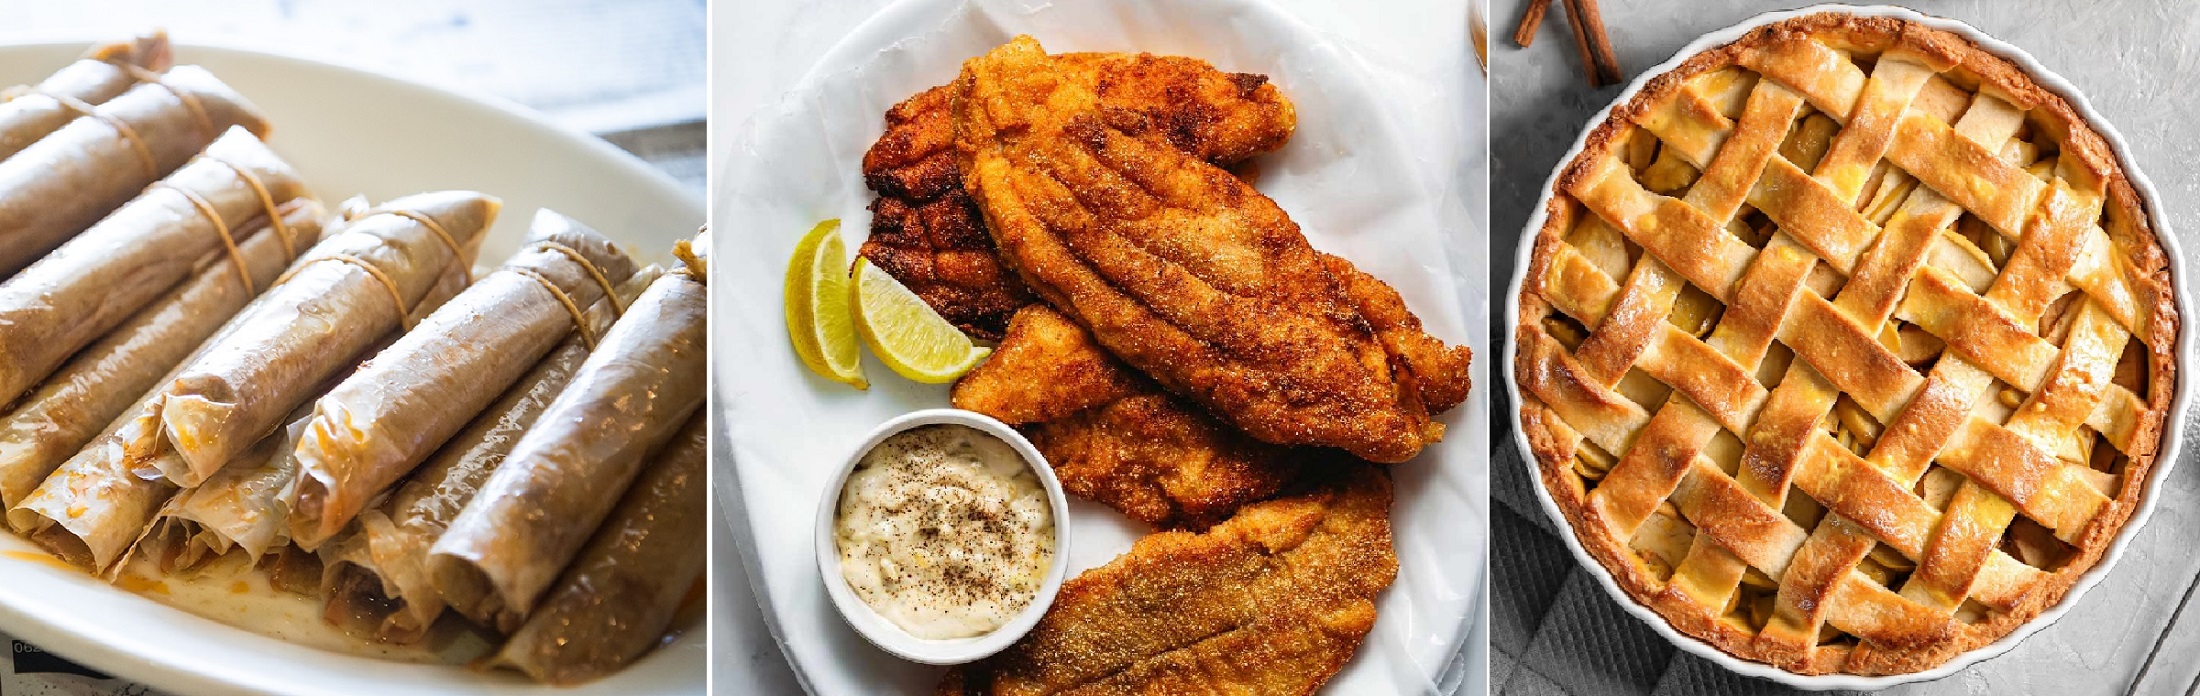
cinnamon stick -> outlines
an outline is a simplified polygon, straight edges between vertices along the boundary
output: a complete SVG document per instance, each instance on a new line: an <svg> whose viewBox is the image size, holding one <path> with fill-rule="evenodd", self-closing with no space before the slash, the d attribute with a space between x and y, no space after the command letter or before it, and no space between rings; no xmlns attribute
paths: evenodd
<svg viewBox="0 0 2200 696"><path fill-rule="evenodd" d="M1540 25L1544 19L1550 6L1551 0L1531 0L1513 35L1514 42L1521 48L1531 47Z"/></svg>
<svg viewBox="0 0 2200 696"><path fill-rule="evenodd" d="M1592 88L1598 88L1604 86L1601 76L1601 72L1596 65L1586 27L1581 20L1581 13L1575 9L1577 0L1567 0L1566 18L1576 45L1577 54L1586 79Z"/></svg>
<svg viewBox="0 0 2200 696"><path fill-rule="evenodd" d="M1623 81L1623 76L1604 28L1596 0L1566 0L1569 21L1577 33L1577 43L1582 45L1585 56L1591 65L1587 66L1592 72L1592 86L1616 85Z"/></svg>

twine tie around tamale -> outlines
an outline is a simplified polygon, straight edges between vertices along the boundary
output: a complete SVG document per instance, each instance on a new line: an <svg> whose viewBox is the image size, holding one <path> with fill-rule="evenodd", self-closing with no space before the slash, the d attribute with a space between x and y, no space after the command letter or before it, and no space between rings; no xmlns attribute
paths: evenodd
<svg viewBox="0 0 2200 696"><path fill-rule="evenodd" d="M419 223L437 236L453 254L453 262L460 271L466 284L470 285L473 281L472 270L467 262L467 256L454 237L438 222L431 217L418 211L405 209L376 211L379 214L386 214L404 217Z"/></svg>
<svg viewBox="0 0 2200 696"><path fill-rule="evenodd" d="M402 293L392 279L376 265L366 260L349 254L332 253L325 256L316 257L293 267L277 280L274 285L280 285L286 282L300 271L318 261L334 261L348 264L358 267L380 282L393 300L393 304L398 312L401 327L407 331L413 327L412 308L408 308L402 298Z"/></svg>
<svg viewBox="0 0 2200 696"><path fill-rule="evenodd" d="M226 222L210 202L195 192L163 180L154 184L153 188L166 190L179 194L196 209L208 221L214 226L215 231L229 256L240 280L243 284L247 295L256 295L257 291L248 267L234 238Z"/></svg>
<svg viewBox="0 0 2200 696"><path fill-rule="evenodd" d="M555 251L564 255L583 268L603 291L612 308L614 317L623 316L623 307L620 302L614 285L598 266L578 251L560 243L549 241L535 243L529 248L545 249Z"/></svg>
<svg viewBox="0 0 2200 696"><path fill-rule="evenodd" d="M570 314L586 348L593 352L596 345L596 337L586 321L583 311L561 287L547 277L532 269L515 267L509 270L534 280L552 295Z"/></svg>
<svg viewBox="0 0 2200 696"><path fill-rule="evenodd" d="M182 195L213 226L227 252L248 295L256 295L258 291L239 247L227 223L211 203L197 193L163 180L154 184L154 188L163 188ZM269 221L271 229L283 246L287 259L295 257L295 245L290 232L270 193L258 176L242 166L218 157L201 154L201 158L230 168L257 196Z"/></svg>
<svg viewBox="0 0 2200 696"><path fill-rule="evenodd" d="M145 83L158 84L176 97L192 115L201 133L210 138L218 135L210 117L197 97L188 90L179 88L166 82L163 74L132 64L125 64L121 67L139 81Z"/></svg>
<svg viewBox="0 0 2200 696"><path fill-rule="evenodd" d="M407 307L395 282L381 269L373 263L355 256L337 253L310 259L293 267L277 280L275 285L280 285L316 261L335 261L354 265L364 270L381 283L392 299L395 307L398 311L401 328L409 332L416 323L414 313L417 307ZM354 223L378 215L386 214L406 218L422 225L438 236L453 254L452 263L462 270L467 284L471 284L473 280L461 247L443 227L431 217L416 211L400 209L373 211L354 219Z"/></svg>
<svg viewBox="0 0 2200 696"><path fill-rule="evenodd" d="M280 213L272 194L258 175L245 167L218 156L203 154L199 157L224 165L234 171L244 183L254 191L269 219L272 230L277 233L285 251L286 258L295 259L297 255L294 236Z"/></svg>
<svg viewBox="0 0 2200 696"><path fill-rule="evenodd" d="M598 337L586 318L584 311L562 287L535 270L522 267L514 267L509 269L536 281L556 299L571 315L576 329L587 349L593 351L597 345ZM531 245L529 249L541 249L559 252L580 265L603 290L608 301L613 309L614 317L624 315L614 286L595 264L577 251L565 245L554 242L545 241Z"/></svg>
<svg viewBox="0 0 2200 696"><path fill-rule="evenodd" d="M53 93L27 85L20 85L0 94L0 103L31 95L45 96L60 105L81 115L98 119L107 124L128 142L152 176L159 176L159 167L149 148L129 125L113 115L98 112L94 105L72 96ZM160 83L179 96L201 124L210 129L211 125L194 98L183 96L181 92L161 82L161 74L134 64L113 60L107 62L125 71L136 81Z"/></svg>
<svg viewBox="0 0 2200 696"><path fill-rule="evenodd" d="M116 116L98 111L95 106L71 96L46 92L35 88L8 95L8 100L33 95L44 96L83 116L95 119L106 124L130 145L150 175L156 177L160 174L159 165L151 151L132 127Z"/></svg>

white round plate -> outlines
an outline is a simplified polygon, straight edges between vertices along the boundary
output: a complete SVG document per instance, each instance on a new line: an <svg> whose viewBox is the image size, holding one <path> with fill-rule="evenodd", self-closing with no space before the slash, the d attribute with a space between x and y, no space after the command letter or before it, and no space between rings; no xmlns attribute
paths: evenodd
<svg viewBox="0 0 2200 696"><path fill-rule="evenodd" d="M912 384L868 359L869 392L857 391L808 374L789 347L781 301L786 263L799 236L820 220L839 217L852 250L868 228L870 195L860 177L860 157L883 129L883 114L894 102L953 79L962 62L1026 32L1054 51L1144 51L1200 57L1225 70L1267 74L1298 107L1299 129L1281 150L1255 161L1255 184L1293 216L1315 247L1344 257L1396 287L1436 337L1475 348L1480 372L1484 331L1470 328L1465 317L1485 311L1486 285L1454 271L1487 246L1456 199L1446 199L1454 163L1402 129L1414 101L1378 89L1374 70L1334 38L1256 0L1035 3L1022 0L903 0L869 19L833 49L787 98L761 110L740 136L714 145L713 230L717 234L713 313L714 388L724 437L713 480L743 558L719 560L715 572L747 572L774 636L808 690L821 694L931 693L942 671L895 658L865 641L836 614L820 578L808 522L845 449L878 424L910 411L947 405L948 386ZM1449 436L1414 461L1395 466L1397 499L1392 516L1401 571L1377 605L1381 616L1355 658L1330 684L1330 693L1421 693L1452 686L1464 672L1453 658L1479 615L1485 564L1486 416L1480 391L1446 416ZM1147 530L1104 506L1072 500L1070 572L1077 573L1117 557ZM1462 131L1480 133L1479 124L1457 124Z"/></svg>
<svg viewBox="0 0 2200 696"><path fill-rule="evenodd" d="M2027 637L2058 620L2114 567L2131 539L2152 514L2168 472L2177 463L2184 434L2179 426L2193 395L2195 381L2186 374L2193 364L2194 330L2182 257L2162 206L2164 202L2130 155L2127 142L2075 87L2022 50L1961 22L1897 7L1830 4L1762 14L1691 41L1666 62L1644 71L1611 102L1614 106L1630 101L1648 80L1673 69L1700 52L1736 41L1755 27L1827 10L1904 19L1963 36L2024 69L2036 82L2068 99L2079 114L2107 139L2148 210L2151 222L2168 258L2178 315L2185 317L2178 330L2180 373L2160 451L2149 477L2147 494L2100 561L2080 578L2060 602L1993 643L1959 655L1933 669L1909 674L1875 677L1851 675L1799 675L1761 663L1739 659L1674 629L1663 617L1633 600L1612 578L1610 572L1580 546L1565 517L1541 481L1537 460L1517 422L1517 412L1504 415L1515 420L1514 437L1538 500L1555 525L1569 531L1558 535L1616 603L1676 646L1737 673L1808 690L1874 690L1947 677L1984 660L2009 652ZM1505 336L1513 336L1518 324L1519 296L1558 172L1553 171L1523 232L1514 274L1506 296ZM1607 118L1611 105L1587 121L1581 138L1558 162L1570 162L1582 152L1588 132ZM1503 381L1514 405L1520 404L1520 392L1508 369ZM1512 365L1517 347L1508 339L1499 364Z"/></svg>
<svg viewBox="0 0 2200 696"><path fill-rule="evenodd" d="M692 236L704 217L700 204L668 177L598 138L560 128L517 105L455 93L341 67L236 49L184 45L177 48L177 63L203 65L265 110L274 125L270 143L302 172L323 201L332 205L357 193L377 201L415 192L451 188L475 189L503 198L504 210L482 247L480 263L494 266L516 249L537 206L553 208L604 232L641 259L669 262L673 242ZM82 573L24 559L17 554L40 552L14 535L0 533L0 630L103 671L177 694L618 694L701 693L707 656L702 631L694 630L619 674L578 689L538 688L516 673L375 660L313 649L223 625L111 587ZM34 83L78 56L93 40L75 43L0 46L0 84Z"/></svg>

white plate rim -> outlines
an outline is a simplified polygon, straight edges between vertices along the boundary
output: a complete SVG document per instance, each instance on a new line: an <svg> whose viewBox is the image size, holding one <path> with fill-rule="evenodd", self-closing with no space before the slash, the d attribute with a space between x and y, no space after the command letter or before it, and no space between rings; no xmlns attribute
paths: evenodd
<svg viewBox="0 0 2200 696"><path fill-rule="evenodd" d="M2169 258L2173 297L2181 319L2178 331L2179 379L2165 421L2164 443L2150 474L2144 499L2097 564L2081 576L2061 601L1991 644L1957 655L1934 669L1909 674L1874 677L1851 675L1806 676L1733 657L1698 639L1678 632L1662 617L1625 594L1609 572L1580 545L1564 515L1541 480L1539 464L1519 424L1520 391L1510 372L1502 379L1515 411L1504 416L1514 425L1512 439L1522 458L1538 502L1563 533L1558 534L1578 561L1622 609L1683 650L1737 673L1807 690L1874 690L1944 678L1982 661L2008 653L2028 637L2058 620L2114 567L2135 534L2153 514L2163 483L2182 449L2181 415L2189 408L2195 382L2184 373L2193 366L2194 329L2183 259L2154 186L2131 156L2127 142L2074 85L2024 51L1958 20L1927 15L1901 7L1822 4L1798 9L1763 13L1724 29L1712 31L1685 45L1670 59L1641 73L1605 108L1593 116L1542 187L1536 206L1523 231L1506 297L1505 334L1501 365L1510 366L1515 361L1520 296L1536 239L1547 218L1547 207L1564 164L1581 154L1591 131L1608 118L1613 108L1629 102L1652 77L1671 71L1693 55L1734 41L1759 26L1823 11L1903 19L1958 34L2025 69L2038 83L2069 101L2077 113L2105 137L2145 205L2153 228Z"/></svg>
<svg viewBox="0 0 2200 696"><path fill-rule="evenodd" d="M347 693L371 683L302 684L245 671L218 661L173 659L175 651L138 653L115 646L134 642L122 629L105 626L112 617L74 616L35 597L19 597L0 584L0 627L16 638L103 672L171 693L221 694ZM700 221L706 216L700 198L668 175L602 139L551 121L546 115L498 96L469 92L312 58L224 43L171 40L180 65L201 62L263 62L283 69L322 72L372 85L376 91L405 93L486 114L492 125L528 129L532 134L577 148L592 164L615 168L617 177L638 180L685 204L678 215ZM381 668L417 676L420 669L447 672L454 678L440 691L471 694L548 693L584 694L592 687L565 688L534 685L515 673L505 672L486 678L465 667L396 662L303 648L333 664L356 663L358 673ZM695 670L693 685L698 692L704 687L703 655L708 621L704 618L678 640L629 667L629 671L672 667ZM185 621L205 623L205 631L249 642L281 641L182 612L118 588L111 590L146 605L150 610L172 612ZM108 37L70 41L41 37L37 40L0 44L0 52L43 52L71 56ZM663 254L661 249L629 249L640 260ZM503 217L529 212L505 207ZM274 140L283 138L283 123L277 122ZM330 191L317 191L331 207ZM26 571L0 569L0 577ZM56 69L67 60L52 62ZM664 659L677 653L679 660Z"/></svg>

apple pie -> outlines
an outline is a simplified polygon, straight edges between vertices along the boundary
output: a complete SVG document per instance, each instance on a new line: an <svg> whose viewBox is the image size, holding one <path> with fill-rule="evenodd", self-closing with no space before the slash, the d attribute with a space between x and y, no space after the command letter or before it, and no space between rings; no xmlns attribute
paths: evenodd
<svg viewBox="0 0 2200 696"><path fill-rule="evenodd" d="M2175 383L2176 317L2167 262L2141 199L2105 137L2068 101L2018 65L1959 35L1903 19L1820 13L1772 23L1682 61L1610 111L1556 178L1521 291L1515 368L1522 428L1547 491L1580 543L1627 594L1680 631L1738 657L1802 674L1922 672L2006 635L2056 604L2102 556L2144 497Z"/></svg>

